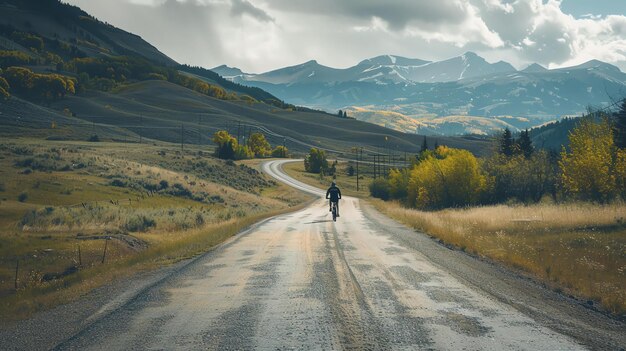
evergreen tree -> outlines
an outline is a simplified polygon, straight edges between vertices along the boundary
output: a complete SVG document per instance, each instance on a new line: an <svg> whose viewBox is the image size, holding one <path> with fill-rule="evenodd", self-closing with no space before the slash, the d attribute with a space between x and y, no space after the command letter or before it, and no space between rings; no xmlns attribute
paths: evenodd
<svg viewBox="0 0 626 351"><path fill-rule="evenodd" d="M621 104L620 109L614 116L614 135L615 145L620 148L626 149L626 99L624 99Z"/></svg>
<svg viewBox="0 0 626 351"><path fill-rule="evenodd" d="M343 111L341 110L338 111L338 116L341 117L343 117Z"/></svg>
<svg viewBox="0 0 626 351"><path fill-rule="evenodd" d="M534 147L533 147L529 132L526 128L526 130L521 132L520 137L517 143L520 151L524 156L526 158L530 158L534 151Z"/></svg>
<svg viewBox="0 0 626 351"><path fill-rule="evenodd" d="M424 136L423 142L421 148L421 150L419 151L423 152L427 150L428 150L427 138L425 137Z"/></svg>
<svg viewBox="0 0 626 351"><path fill-rule="evenodd" d="M343 113L343 118L347 118L347 113L345 110Z"/></svg>
<svg viewBox="0 0 626 351"><path fill-rule="evenodd" d="M513 154L514 148L512 135L511 131L507 128L506 128L503 133L500 140L500 153L506 156L512 156Z"/></svg>

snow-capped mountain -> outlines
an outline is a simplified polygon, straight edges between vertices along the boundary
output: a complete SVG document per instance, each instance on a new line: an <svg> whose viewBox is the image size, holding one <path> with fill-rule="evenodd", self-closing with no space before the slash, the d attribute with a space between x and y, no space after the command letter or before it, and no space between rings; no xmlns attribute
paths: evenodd
<svg viewBox="0 0 626 351"><path fill-rule="evenodd" d="M354 82L372 82L377 84L446 82L496 73L516 71L514 67L505 62L489 63L475 53L468 52L461 56L442 61L434 62L391 55L384 55L364 60L352 67L344 69L336 69L322 65L314 60L297 65L283 68L259 74L242 73L241 70L223 65L212 69L215 72L227 78L235 80L241 83L246 81L276 84L289 84L319 82L329 83Z"/></svg>
<svg viewBox="0 0 626 351"><path fill-rule="evenodd" d="M367 59L350 68L337 69L321 65L315 61L260 74L239 73L231 68L217 67L213 70L236 82L261 88L290 103L331 111L356 107L363 107L373 111L394 111L417 120L436 117L455 116L455 123L463 116L467 116L471 124L466 130L476 131L489 130L481 125L493 125L492 121L479 123L480 118L498 118L504 116L527 118L530 123L521 127L539 125L563 116L579 115L587 110L588 106L605 106L626 95L626 74L614 66L597 60L593 60L577 66L557 69L547 69L535 63L519 71L506 62L490 63L472 52L446 60L433 62L388 55ZM452 129L438 128L438 131Z"/></svg>

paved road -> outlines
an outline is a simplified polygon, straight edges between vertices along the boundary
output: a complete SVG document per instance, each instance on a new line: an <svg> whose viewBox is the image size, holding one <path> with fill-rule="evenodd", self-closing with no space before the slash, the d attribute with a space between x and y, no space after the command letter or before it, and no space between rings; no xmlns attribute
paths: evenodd
<svg viewBox="0 0 626 351"><path fill-rule="evenodd" d="M316 350L347 349L396 350L541 350L618 349L625 341L623 325L583 308L560 296L499 268L443 247L424 235L410 230L384 217L355 198L345 197L341 204L341 217L333 223L325 200L320 199L303 210L267 220L195 261L180 272L147 289L129 302L58 346L58 349L125 349ZM320 190L293 180L280 171L282 160L264 164L265 171L286 184L317 195L323 194Z"/></svg>

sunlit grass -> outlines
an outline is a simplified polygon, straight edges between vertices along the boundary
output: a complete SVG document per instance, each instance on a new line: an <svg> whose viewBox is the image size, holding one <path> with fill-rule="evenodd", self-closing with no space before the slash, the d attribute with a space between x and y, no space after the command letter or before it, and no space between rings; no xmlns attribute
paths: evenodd
<svg viewBox="0 0 626 351"><path fill-rule="evenodd" d="M599 205L589 204L541 204L529 206L491 206L427 212L404 208L399 203L371 200L377 209L402 223L426 233L473 254L484 256L531 273L556 289L561 289L578 297L599 302L612 313L626 314L626 204Z"/></svg>
<svg viewBox="0 0 626 351"><path fill-rule="evenodd" d="M372 180L371 174L364 175L362 171L359 177L359 189L357 192L357 178L355 173L353 176L348 176L347 171L348 164L345 162L339 162L337 172L334 176L321 176L318 174L309 173L305 172L303 162L292 162L284 165L283 168L290 176L304 183L323 189L329 188L331 182L335 180L343 195L362 197L369 197L369 185Z"/></svg>

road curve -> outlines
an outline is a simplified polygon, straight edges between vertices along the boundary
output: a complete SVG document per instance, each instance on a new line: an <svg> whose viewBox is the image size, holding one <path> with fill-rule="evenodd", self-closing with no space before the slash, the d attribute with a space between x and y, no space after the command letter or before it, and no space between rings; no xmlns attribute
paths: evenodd
<svg viewBox="0 0 626 351"><path fill-rule="evenodd" d="M129 302L56 347L61 350L105 349L110 350L144 349L277 350L291 349L300 350L423 350L544 350L615 349L624 342L623 324L607 325L613 322L592 311L580 318L570 318L568 313L581 314L580 308L550 292L498 268L441 246L422 234L416 233L384 217L354 198L345 197L341 203L341 216L336 223L331 220L326 200L321 199L305 209L270 219L201 257L176 274L147 289ZM281 169L282 161L270 161L262 167L271 176L296 188L319 196L325 192L290 178Z"/></svg>

